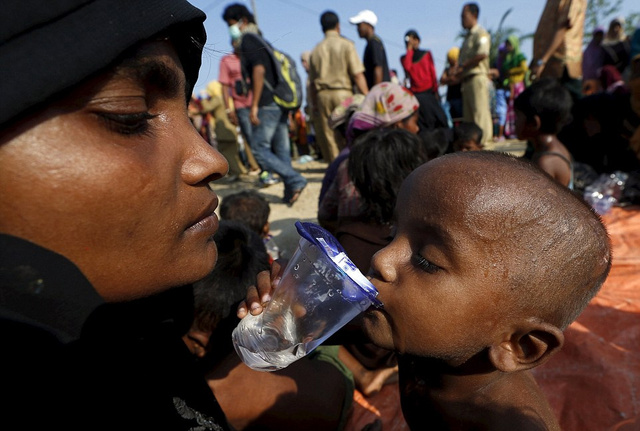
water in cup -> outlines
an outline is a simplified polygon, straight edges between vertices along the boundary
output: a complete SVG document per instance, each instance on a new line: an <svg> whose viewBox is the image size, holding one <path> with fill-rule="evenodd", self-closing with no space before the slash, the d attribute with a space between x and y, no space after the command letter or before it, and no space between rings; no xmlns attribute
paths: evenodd
<svg viewBox="0 0 640 431"><path fill-rule="evenodd" d="M297 222L296 226L301 237L298 247L285 269L280 283L273 293L272 299L259 316L247 315L233 331L232 337L235 349L245 364L254 369L264 371L272 371L284 368L313 350L330 336L360 313L372 305L381 306L375 288L347 257L339 243L326 230L314 224Z"/></svg>

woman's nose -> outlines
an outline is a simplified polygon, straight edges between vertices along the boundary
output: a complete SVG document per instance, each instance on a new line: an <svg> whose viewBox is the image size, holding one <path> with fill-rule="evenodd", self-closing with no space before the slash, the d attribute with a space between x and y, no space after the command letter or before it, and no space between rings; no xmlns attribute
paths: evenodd
<svg viewBox="0 0 640 431"><path fill-rule="evenodd" d="M193 127L184 138L190 140L189 145L188 155L182 167L182 175L185 181L189 184L196 184L204 182L208 183L224 177L227 173L229 169L228 161L215 149L207 142L203 138Z"/></svg>

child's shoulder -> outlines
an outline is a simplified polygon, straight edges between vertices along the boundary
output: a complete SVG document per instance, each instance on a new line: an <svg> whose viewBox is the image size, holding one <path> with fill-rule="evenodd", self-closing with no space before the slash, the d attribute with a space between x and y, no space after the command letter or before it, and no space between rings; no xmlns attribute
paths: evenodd
<svg viewBox="0 0 640 431"><path fill-rule="evenodd" d="M503 374L498 378L484 385L476 386L481 374L455 375L435 372L431 369L423 369L427 363L402 357L399 361L399 383L403 413L411 429L507 430L559 430L559 426L546 398L529 371L525 371ZM455 384L451 386L452 380L456 380ZM447 387L456 389L442 390Z"/></svg>

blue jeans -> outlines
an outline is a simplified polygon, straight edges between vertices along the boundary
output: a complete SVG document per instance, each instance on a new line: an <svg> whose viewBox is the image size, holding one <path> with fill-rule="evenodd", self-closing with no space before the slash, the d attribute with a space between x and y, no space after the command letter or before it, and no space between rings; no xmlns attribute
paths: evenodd
<svg viewBox="0 0 640 431"><path fill-rule="evenodd" d="M240 108L236 110L236 115L238 119L239 126L248 144L250 145L252 132L252 125L250 121L250 108Z"/></svg>
<svg viewBox="0 0 640 431"><path fill-rule="evenodd" d="M260 124L252 127L250 145L256 160L264 170L277 173L285 184L285 198L290 197L293 191L302 189L307 183L306 179L291 166L290 145L287 122L288 118L287 113L274 103L260 107L258 113Z"/></svg>

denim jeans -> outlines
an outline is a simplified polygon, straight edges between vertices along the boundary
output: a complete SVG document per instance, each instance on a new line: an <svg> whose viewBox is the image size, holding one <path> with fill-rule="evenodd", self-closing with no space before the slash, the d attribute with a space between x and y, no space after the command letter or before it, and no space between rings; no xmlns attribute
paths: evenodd
<svg viewBox="0 0 640 431"><path fill-rule="evenodd" d="M286 112L274 103L260 107L258 113L260 124L252 127L250 145L256 160L264 170L277 173L285 184L285 198L290 197L293 191L303 188L307 182L305 178L291 166L290 144L287 121L288 117Z"/></svg>
<svg viewBox="0 0 640 431"><path fill-rule="evenodd" d="M236 114L240 128L242 133L246 139L247 142L250 146L252 131L252 125L250 121L250 108L240 108L236 110Z"/></svg>

